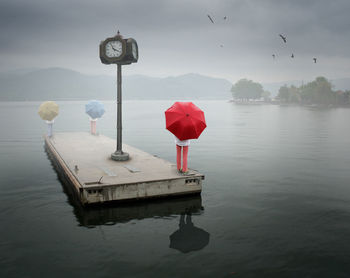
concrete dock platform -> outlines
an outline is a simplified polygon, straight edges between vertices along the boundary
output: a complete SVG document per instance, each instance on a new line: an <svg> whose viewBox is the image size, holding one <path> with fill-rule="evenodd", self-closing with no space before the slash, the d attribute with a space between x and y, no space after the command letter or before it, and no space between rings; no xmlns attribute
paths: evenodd
<svg viewBox="0 0 350 278"><path fill-rule="evenodd" d="M108 137L101 135L92 135L88 133L80 132L74 133L57 133L50 137L45 138L46 148L53 162L70 183L82 204L90 204L114 201L134 200L161 197L197 194L201 193L204 175L194 170L190 169L188 174L184 175L177 172L176 165L130 146L123 144L123 151L128 152L131 158L127 161L115 161L111 159L111 153L115 151L116 141Z"/></svg>

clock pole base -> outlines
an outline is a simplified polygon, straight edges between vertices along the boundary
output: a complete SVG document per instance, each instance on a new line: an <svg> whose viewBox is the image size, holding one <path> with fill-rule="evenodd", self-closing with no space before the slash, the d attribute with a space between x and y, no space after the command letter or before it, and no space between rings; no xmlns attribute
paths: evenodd
<svg viewBox="0 0 350 278"><path fill-rule="evenodd" d="M111 154L111 156L112 160L119 161L125 161L129 160L129 154L125 152L121 151L117 151Z"/></svg>

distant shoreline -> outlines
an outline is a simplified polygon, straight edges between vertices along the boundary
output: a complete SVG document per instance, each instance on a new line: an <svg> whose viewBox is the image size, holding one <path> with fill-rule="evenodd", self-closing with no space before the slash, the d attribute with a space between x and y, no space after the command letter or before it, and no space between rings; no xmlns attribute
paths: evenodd
<svg viewBox="0 0 350 278"><path fill-rule="evenodd" d="M350 108L350 104L346 105L339 105L331 104L325 105L315 104L311 104L291 103L285 103L277 101L236 101L231 99L229 102L239 105L253 105L251 106L258 105L276 105L281 106L300 107L305 107L318 109L318 108L322 109L323 108Z"/></svg>

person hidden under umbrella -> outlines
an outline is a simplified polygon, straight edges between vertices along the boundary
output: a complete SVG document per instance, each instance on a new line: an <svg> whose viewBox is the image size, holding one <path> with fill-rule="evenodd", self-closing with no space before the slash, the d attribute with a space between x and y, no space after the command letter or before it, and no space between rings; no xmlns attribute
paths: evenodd
<svg viewBox="0 0 350 278"><path fill-rule="evenodd" d="M206 127L204 112L199 108L191 102L175 102L172 106L165 111L166 125L166 129L173 133L175 137L175 141L177 152L177 168L180 173L188 173L187 157L188 155L188 148L190 144L190 139L198 139L200 135ZM182 168L181 165L181 150L182 152Z"/></svg>
<svg viewBox="0 0 350 278"><path fill-rule="evenodd" d="M51 101L46 101L41 104L38 111L39 116L44 120L45 120L48 125L48 130L47 135L48 137L52 137L52 131L54 120L57 116L59 112L59 107L55 102Z"/></svg>
<svg viewBox="0 0 350 278"><path fill-rule="evenodd" d="M105 112L104 106L100 101L94 100L90 100L85 106L85 111L90 117L90 124L91 134L95 135L96 133L96 123L97 119L102 117L102 116Z"/></svg>
<svg viewBox="0 0 350 278"><path fill-rule="evenodd" d="M170 248L176 249L184 253L187 253L193 251L197 251L204 248L209 242L210 234L202 229L195 227L193 223L191 218L191 214L187 214L185 220L185 214L181 214L180 218L179 229L169 236L170 240Z"/></svg>

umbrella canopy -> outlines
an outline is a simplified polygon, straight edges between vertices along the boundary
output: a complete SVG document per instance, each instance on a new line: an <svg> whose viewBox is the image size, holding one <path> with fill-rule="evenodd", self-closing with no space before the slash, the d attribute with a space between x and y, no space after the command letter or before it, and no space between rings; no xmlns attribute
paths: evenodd
<svg viewBox="0 0 350 278"><path fill-rule="evenodd" d="M178 138L181 140L193 139L197 139L206 127L204 112L191 102L175 102L172 106L165 111L166 124L166 128Z"/></svg>
<svg viewBox="0 0 350 278"><path fill-rule="evenodd" d="M105 112L104 106L100 101L94 100L90 100L85 106L85 112L93 119L101 118L102 116Z"/></svg>
<svg viewBox="0 0 350 278"><path fill-rule="evenodd" d="M58 115L59 111L59 107L55 102L51 101L46 101L40 105L38 112L39 116L44 120L51 121Z"/></svg>

